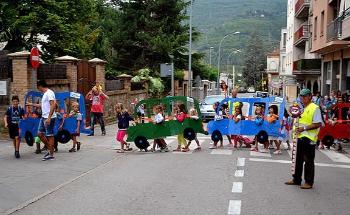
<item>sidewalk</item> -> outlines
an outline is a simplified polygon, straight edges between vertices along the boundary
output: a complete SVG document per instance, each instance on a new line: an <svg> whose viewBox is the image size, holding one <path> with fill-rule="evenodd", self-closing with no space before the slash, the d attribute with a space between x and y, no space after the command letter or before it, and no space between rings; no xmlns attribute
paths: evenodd
<svg viewBox="0 0 350 215"><path fill-rule="evenodd" d="M42 162L41 160L45 153L38 155L34 153L36 147L28 147L26 143L22 143L20 151L21 155L21 159L15 159L13 154L14 152L11 141L0 140L0 214L7 214L18 207L21 207L40 197L44 193L49 193L82 175L86 174L91 170L112 160L122 158L122 156L115 156L115 151L111 149L116 147L115 135L116 125L106 126L107 132L107 136L101 136L99 128L95 129L96 136L91 137L83 136L79 138L82 143L80 152L70 153L67 151L72 147L72 143L63 144L59 144L58 151L55 155L55 160Z"/></svg>

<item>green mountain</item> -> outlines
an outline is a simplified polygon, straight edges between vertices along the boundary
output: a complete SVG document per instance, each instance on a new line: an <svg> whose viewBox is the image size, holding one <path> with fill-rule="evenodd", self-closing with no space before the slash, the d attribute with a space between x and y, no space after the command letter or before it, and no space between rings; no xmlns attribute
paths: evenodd
<svg viewBox="0 0 350 215"><path fill-rule="evenodd" d="M209 64L209 51L210 47L214 47L212 54L212 65L217 66L217 55L220 41L227 33L239 31L240 35L231 36L226 39L222 46L222 64L226 64L227 59L233 49L239 49L243 51L250 36L253 32L257 32L261 36L267 51L279 46L281 28L286 27L286 22L287 0L195 0L193 7L193 25L201 34L199 40L195 42L194 47L195 50L206 54L205 61ZM242 52L239 56L233 57L230 62L236 64L242 64Z"/></svg>

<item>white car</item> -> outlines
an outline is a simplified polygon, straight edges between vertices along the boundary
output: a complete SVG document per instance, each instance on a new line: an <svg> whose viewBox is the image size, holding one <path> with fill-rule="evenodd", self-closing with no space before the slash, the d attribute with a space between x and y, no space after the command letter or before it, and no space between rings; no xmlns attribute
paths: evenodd
<svg viewBox="0 0 350 215"><path fill-rule="evenodd" d="M248 87L247 92L250 93L254 93L255 92L255 88L253 87Z"/></svg>
<svg viewBox="0 0 350 215"><path fill-rule="evenodd" d="M216 102L220 102L226 98L222 95L212 95L210 96L206 96L203 102L203 103L200 104L200 110L202 115L202 119L205 121L213 120L215 116L215 111L213 107L213 106Z"/></svg>

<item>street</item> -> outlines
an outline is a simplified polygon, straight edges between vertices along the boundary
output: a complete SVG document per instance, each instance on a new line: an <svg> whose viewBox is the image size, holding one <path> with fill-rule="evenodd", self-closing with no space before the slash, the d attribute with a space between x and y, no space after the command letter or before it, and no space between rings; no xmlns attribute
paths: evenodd
<svg viewBox="0 0 350 215"><path fill-rule="evenodd" d="M68 153L71 143L60 145L55 160L43 162L40 156L34 154L34 149L22 144L22 159L14 160L11 142L1 141L0 146L0 214L21 214L25 215L58 214L136 214L212 214L277 214L326 214L349 215L350 189L348 185L350 180L350 156L346 152L341 154L331 150L316 151L316 173L314 190L302 190L296 186L287 186L283 183L290 178L290 152L284 149L282 155L254 152L244 148L236 149L228 148L213 150L209 149L211 141L209 136L200 136L199 140L202 145L202 151L156 153L134 151L117 155L115 137L116 125L107 127L107 136L100 136L99 131L95 137L80 137L83 143L81 151L74 153ZM174 149L177 143L176 137L170 137L165 140Z"/></svg>

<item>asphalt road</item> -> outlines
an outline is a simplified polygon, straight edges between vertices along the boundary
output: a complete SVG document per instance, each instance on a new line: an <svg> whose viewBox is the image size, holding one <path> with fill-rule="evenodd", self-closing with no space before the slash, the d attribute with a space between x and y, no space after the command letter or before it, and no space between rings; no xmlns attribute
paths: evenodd
<svg viewBox="0 0 350 215"><path fill-rule="evenodd" d="M341 154L331 150L316 152L316 176L314 190L302 190L296 186L287 186L282 183L290 178L290 154L285 149L282 155L251 153L248 149L242 148L238 150L227 148L220 150L209 150L210 138L202 135L199 139L203 147L202 151L191 151L187 153L140 152L136 150L123 154L116 154L115 125L107 129L107 136L82 137L83 143L81 152L68 153L69 145L61 145L54 161L42 162L40 156L34 154L34 149L22 146L22 159L14 160L10 143L4 141L0 143L0 214L44 215L91 214L116 214L120 215L157 214L165 215L180 214L216 215L223 214L259 214L324 215L329 214L350 215L350 156L346 152ZM177 142L175 138L167 138L167 142L174 148Z"/></svg>

